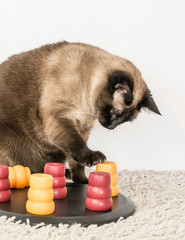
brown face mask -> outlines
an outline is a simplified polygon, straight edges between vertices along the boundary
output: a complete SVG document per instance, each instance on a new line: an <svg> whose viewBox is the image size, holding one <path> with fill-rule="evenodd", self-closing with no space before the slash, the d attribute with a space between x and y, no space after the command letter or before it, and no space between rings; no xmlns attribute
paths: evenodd
<svg viewBox="0 0 185 240"><path fill-rule="evenodd" d="M129 73L122 71L115 70L108 75L107 84L104 89L102 89L97 99L96 106L99 111L99 117L98 119L101 125L109 129L113 129L124 122L131 121L136 118L141 109L147 108L151 111L157 114L161 114L160 113L144 81L140 78L140 85L138 90L137 88L137 77L133 76Z"/></svg>

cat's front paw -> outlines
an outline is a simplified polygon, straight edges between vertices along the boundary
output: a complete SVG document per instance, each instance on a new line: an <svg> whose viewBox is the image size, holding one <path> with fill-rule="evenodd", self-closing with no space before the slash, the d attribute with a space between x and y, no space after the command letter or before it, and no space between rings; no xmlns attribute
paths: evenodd
<svg viewBox="0 0 185 240"><path fill-rule="evenodd" d="M81 151L78 157L79 157L79 163L85 166L91 167L99 163L102 163L106 161L106 158L104 154L99 151L93 151L89 149L87 149L82 151Z"/></svg>

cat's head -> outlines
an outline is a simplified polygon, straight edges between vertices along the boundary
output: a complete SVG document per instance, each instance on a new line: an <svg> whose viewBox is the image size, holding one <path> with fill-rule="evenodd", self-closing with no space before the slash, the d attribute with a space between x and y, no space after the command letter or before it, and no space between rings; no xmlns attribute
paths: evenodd
<svg viewBox="0 0 185 240"><path fill-rule="evenodd" d="M136 118L138 114L142 108L146 108L155 113L160 115L160 113L154 101L150 92L139 71L135 68L133 69L136 71L130 71L132 72L120 70L113 70L107 74L107 78L106 85L100 91L96 100L96 107L98 114L98 119L101 125L109 129L113 129L119 125L125 122L131 121Z"/></svg>

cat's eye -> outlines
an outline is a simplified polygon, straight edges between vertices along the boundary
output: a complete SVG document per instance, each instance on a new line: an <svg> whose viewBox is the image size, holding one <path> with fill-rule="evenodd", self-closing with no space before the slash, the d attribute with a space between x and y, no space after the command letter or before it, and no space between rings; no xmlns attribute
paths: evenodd
<svg viewBox="0 0 185 240"><path fill-rule="evenodd" d="M126 99L125 98L125 103L127 106L131 105L132 101L133 103L133 98L131 97Z"/></svg>

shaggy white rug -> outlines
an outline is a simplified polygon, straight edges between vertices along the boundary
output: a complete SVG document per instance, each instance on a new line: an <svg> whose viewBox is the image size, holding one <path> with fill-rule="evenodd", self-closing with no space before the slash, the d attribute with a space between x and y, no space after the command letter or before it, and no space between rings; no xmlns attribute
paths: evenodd
<svg viewBox="0 0 185 240"><path fill-rule="evenodd" d="M101 226L91 225L87 228L79 226L81 224L75 224L71 226L60 224L57 228L51 225L45 226L42 223L34 227L30 226L29 221L26 223L21 223L20 221L14 222L14 218L7 219L5 216L0 217L0 240L28 240L26 239L35 240L65 240L101 240L114 240L118 239L125 240L185 240L185 171L174 171L170 172L166 171L161 172L149 171L123 171L118 174L120 192L129 198L135 203L136 211L134 215L126 219L120 219L115 223L106 224Z"/></svg>

